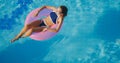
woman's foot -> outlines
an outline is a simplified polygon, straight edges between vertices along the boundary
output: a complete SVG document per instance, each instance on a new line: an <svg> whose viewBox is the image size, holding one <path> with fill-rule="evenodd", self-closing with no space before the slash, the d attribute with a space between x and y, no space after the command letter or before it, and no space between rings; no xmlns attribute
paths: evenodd
<svg viewBox="0 0 120 63"><path fill-rule="evenodd" d="M11 40L11 44L12 43L19 39L20 37L16 38L15 38Z"/></svg>

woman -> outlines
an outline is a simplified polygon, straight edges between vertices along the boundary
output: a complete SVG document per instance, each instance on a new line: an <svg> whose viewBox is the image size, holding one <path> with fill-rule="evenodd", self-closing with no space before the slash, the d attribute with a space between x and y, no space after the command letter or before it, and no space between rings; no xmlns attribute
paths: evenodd
<svg viewBox="0 0 120 63"><path fill-rule="evenodd" d="M24 26L20 33L13 39L10 41L13 42L17 40L22 37L26 37L30 36L33 32L43 32L47 30L53 31L54 32L58 32L63 22L64 17L68 15L67 14L68 10L66 6L61 6L57 8L49 6L45 6L41 7L38 11L39 12L36 12L35 16L37 16L41 10L45 8L53 10L54 11L50 13L50 15L43 19L41 19L34 21L33 22L29 24ZM51 28L52 24L53 26L54 24L58 24L59 25L55 28Z"/></svg>

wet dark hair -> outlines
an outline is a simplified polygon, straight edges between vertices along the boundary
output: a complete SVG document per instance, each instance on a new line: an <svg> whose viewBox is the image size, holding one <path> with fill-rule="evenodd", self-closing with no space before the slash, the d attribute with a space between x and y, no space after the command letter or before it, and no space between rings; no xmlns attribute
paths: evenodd
<svg viewBox="0 0 120 63"><path fill-rule="evenodd" d="M64 17L67 16L68 8L66 6L62 5L59 7L63 10L62 11Z"/></svg>

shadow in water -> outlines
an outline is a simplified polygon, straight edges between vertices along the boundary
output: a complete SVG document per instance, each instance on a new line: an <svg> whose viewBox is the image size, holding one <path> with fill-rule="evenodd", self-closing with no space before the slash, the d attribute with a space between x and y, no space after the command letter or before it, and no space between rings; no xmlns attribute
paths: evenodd
<svg viewBox="0 0 120 63"><path fill-rule="evenodd" d="M31 63L34 63L38 62L43 63L49 63L51 62L47 62L43 61L44 56L49 52L49 48L52 44L56 42L60 42L65 36L61 35L57 35L57 36L45 41L39 41L31 40L27 40L25 43L21 44L15 44L10 46L4 51L0 52L0 62L3 63L29 63L27 62Z"/></svg>
<svg viewBox="0 0 120 63"><path fill-rule="evenodd" d="M102 16L99 18L97 23L96 24L94 32L97 37L107 41L114 41L118 38L120 38L120 11L118 11L114 9L110 9L106 11L105 11L103 15L104 16Z"/></svg>

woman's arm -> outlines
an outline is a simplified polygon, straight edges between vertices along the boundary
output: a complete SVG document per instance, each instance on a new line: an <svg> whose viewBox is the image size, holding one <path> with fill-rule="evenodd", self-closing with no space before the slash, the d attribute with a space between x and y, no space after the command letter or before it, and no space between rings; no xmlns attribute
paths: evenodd
<svg viewBox="0 0 120 63"><path fill-rule="evenodd" d="M56 8L52 6L45 6L45 8L50 9L54 11L56 11Z"/></svg>
<svg viewBox="0 0 120 63"><path fill-rule="evenodd" d="M45 6L41 7L35 15L36 17L38 15L41 10L45 8Z"/></svg>
<svg viewBox="0 0 120 63"><path fill-rule="evenodd" d="M50 9L54 11L56 10L56 8L52 6L44 6L40 8L39 11L39 12L43 9L45 8Z"/></svg>
<svg viewBox="0 0 120 63"><path fill-rule="evenodd" d="M41 10L43 10L45 8L50 9L54 11L56 11L56 8L51 6L42 6L38 11L36 15L34 16L37 16Z"/></svg>

